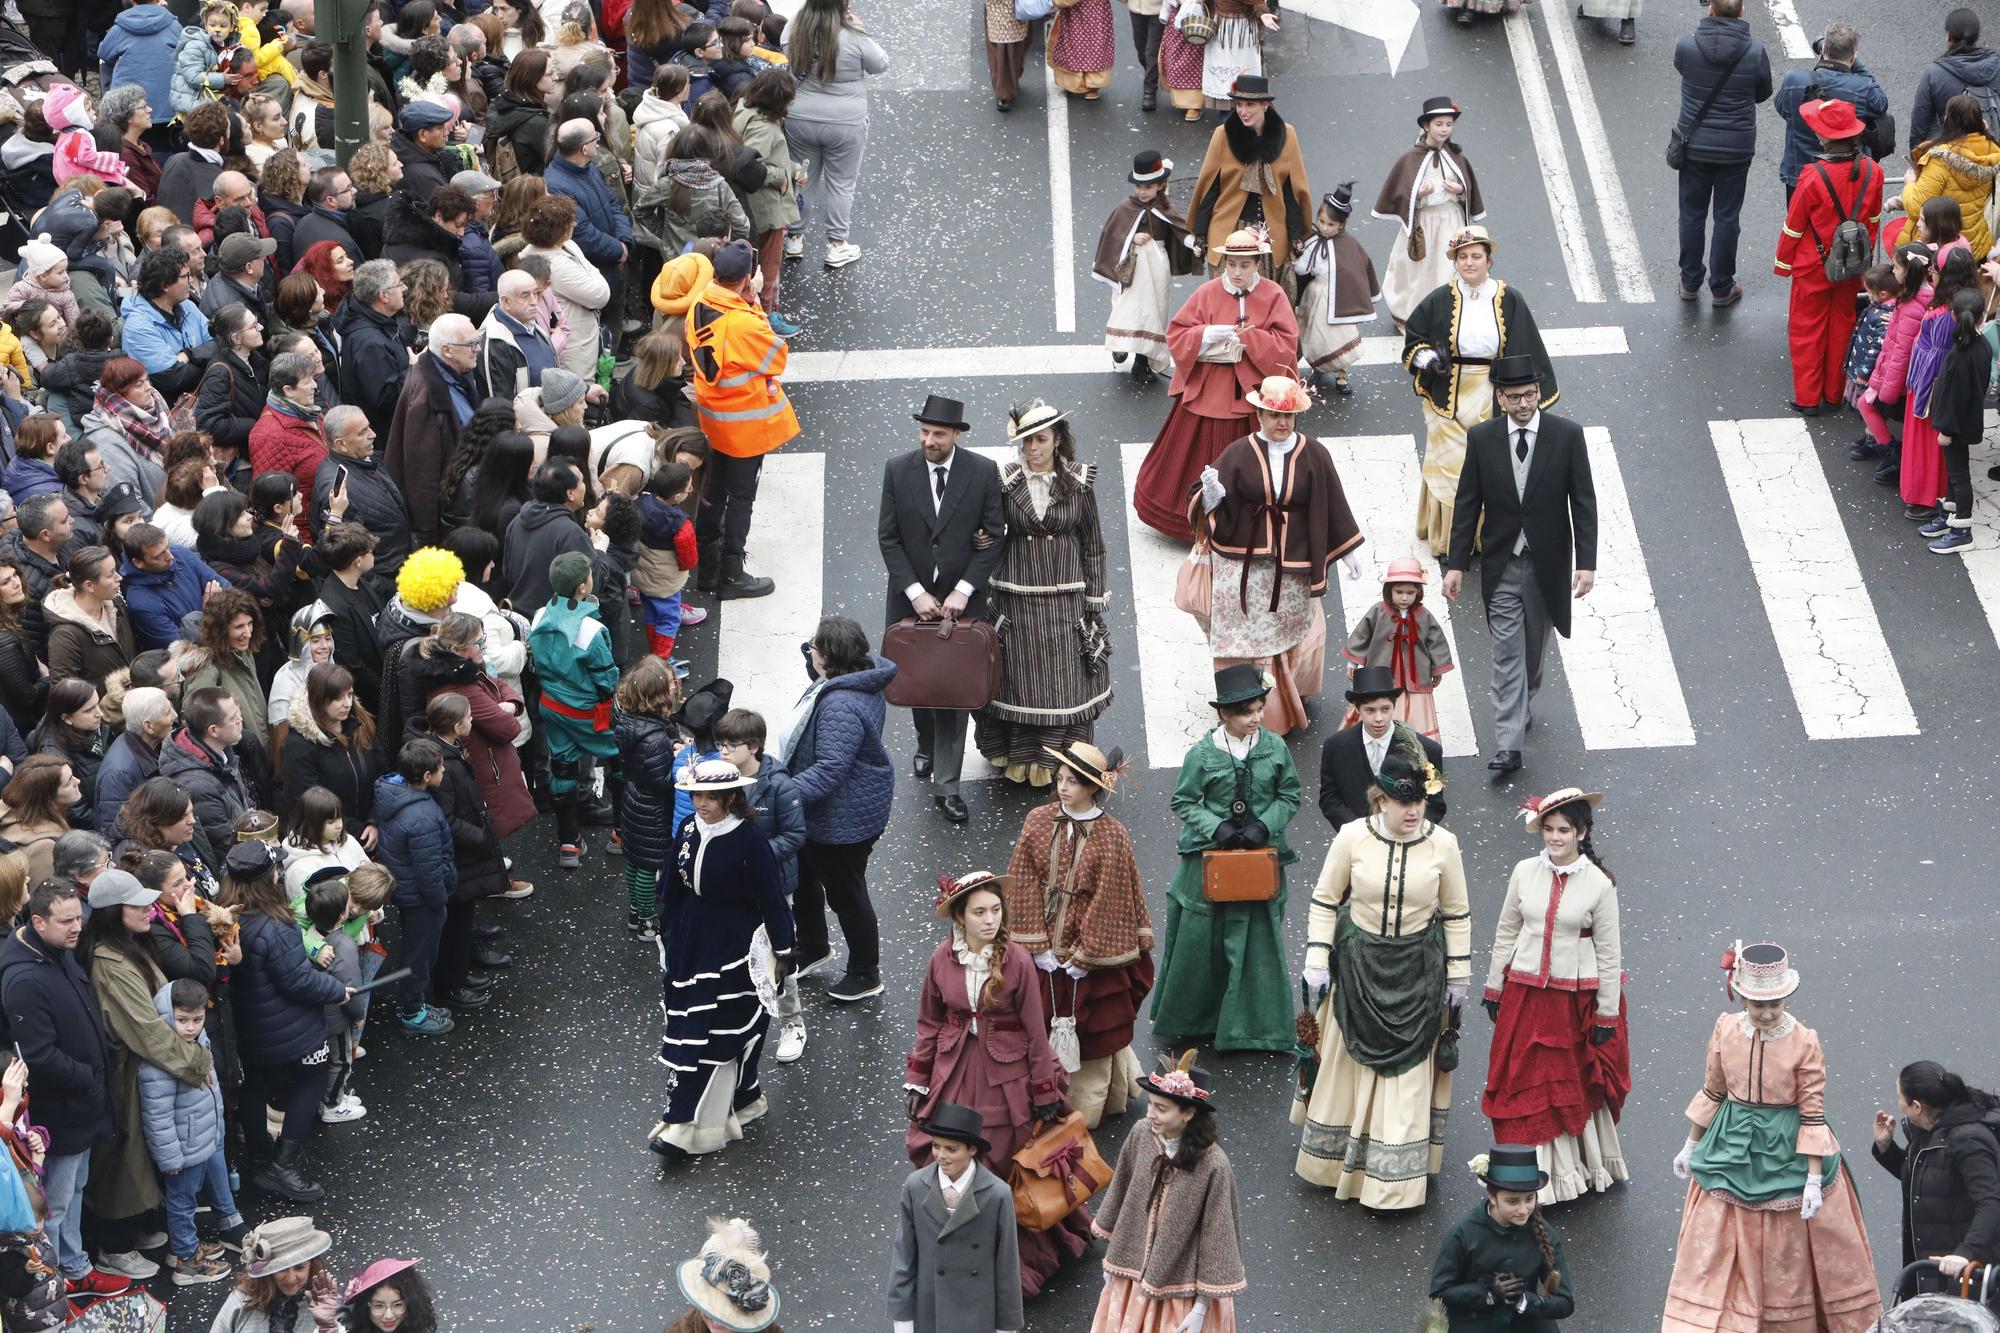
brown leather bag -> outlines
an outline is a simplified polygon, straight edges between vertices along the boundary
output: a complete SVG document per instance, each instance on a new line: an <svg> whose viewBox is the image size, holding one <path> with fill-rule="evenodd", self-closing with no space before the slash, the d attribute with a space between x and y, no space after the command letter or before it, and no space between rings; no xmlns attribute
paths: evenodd
<svg viewBox="0 0 2000 1333"><path fill-rule="evenodd" d="M1211 850L1203 852L1203 889L1205 898L1212 902L1266 902L1276 898L1279 889L1278 852L1272 847L1242 850Z"/></svg>
<svg viewBox="0 0 2000 1333"><path fill-rule="evenodd" d="M1114 1173L1098 1151L1081 1112L1072 1111L1062 1120L1042 1125L1015 1154L1009 1173L1018 1225L1033 1231L1048 1231L1106 1187Z"/></svg>
<svg viewBox="0 0 2000 1333"><path fill-rule="evenodd" d="M885 631L880 654L899 668L884 693L888 703L901 707L971 711L983 708L999 694L1002 684L1001 642L995 626L984 621L946 619L928 622L907 618Z"/></svg>
<svg viewBox="0 0 2000 1333"><path fill-rule="evenodd" d="M1413 262L1422 262L1427 256L1427 241L1423 225L1419 222L1413 222L1408 235L1406 250L1409 260Z"/></svg>

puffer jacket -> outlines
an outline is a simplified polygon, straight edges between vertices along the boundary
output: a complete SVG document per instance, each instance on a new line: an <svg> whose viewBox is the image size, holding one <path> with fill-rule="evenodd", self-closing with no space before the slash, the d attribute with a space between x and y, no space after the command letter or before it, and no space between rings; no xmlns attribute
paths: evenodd
<svg viewBox="0 0 2000 1333"><path fill-rule="evenodd" d="M1971 88L2000 88L2000 50L1976 47L1970 50L1945 55L1925 67L1915 93L1908 131L1910 149L1934 138L1938 132L1946 103L1953 97Z"/></svg>
<svg viewBox="0 0 2000 1333"><path fill-rule="evenodd" d="M665 161L667 144L689 123L686 112L679 104L657 96L648 89L638 103L633 118L635 141L632 185L636 196L657 181ZM643 83L632 86L646 87Z"/></svg>
<svg viewBox="0 0 2000 1333"><path fill-rule="evenodd" d="M204 1164L222 1148L224 1134L224 1108L220 1082L211 1068L208 1079L200 1086L190 1086L166 1070L142 1060L138 1069L144 1137L154 1162L162 1172L175 1172ZM156 993L155 1006L163 1020L172 1025L171 982ZM197 1037L197 1044L206 1050L211 1047L205 1032Z"/></svg>
<svg viewBox="0 0 2000 1333"><path fill-rule="evenodd" d="M232 820L254 806L233 748L226 758L215 754L190 735L183 726L161 746L158 774L175 780L193 801L197 822L207 834L207 847L223 852L235 842Z"/></svg>
<svg viewBox="0 0 2000 1333"><path fill-rule="evenodd" d="M498 836L489 816L478 777L466 751L457 744L438 741L445 755L445 780L431 792L449 824L457 862L458 882L452 896L454 901L472 901L506 892L510 883ZM413 728L412 735L423 734Z"/></svg>
<svg viewBox="0 0 2000 1333"><path fill-rule="evenodd" d="M135 730L120 732L110 743L98 768L93 803L95 814L95 831L108 839L115 839L118 818L124 802L137 787L159 773L159 751L149 749Z"/></svg>
<svg viewBox="0 0 2000 1333"><path fill-rule="evenodd" d="M122 84L137 84L144 90L149 106L158 110L172 107L173 76L177 60L176 36L182 26L165 4L137 4L117 14L110 29L98 47L101 87L108 90Z"/></svg>
<svg viewBox="0 0 2000 1333"><path fill-rule="evenodd" d="M24 732L36 726L45 710L48 680L39 669L38 656L23 627L15 630L0 630L0 701L19 729Z"/></svg>
<svg viewBox="0 0 2000 1333"><path fill-rule="evenodd" d="M620 837L627 863L649 870L666 865L671 858L674 832L673 815L676 793L673 783L673 763L677 742L671 725L663 718L636 714L614 707L613 720L626 785L621 810Z"/></svg>
<svg viewBox="0 0 2000 1333"><path fill-rule="evenodd" d="M306 693L302 690L291 697L286 717L290 727L282 749L282 770L287 799L293 801L310 787L322 787L339 797L345 821L355 831L366 825L373 805L375 781L380 773L374 748L360 746L354 741L360 722L352 713L343 725L344 743L335 743L313 717Z"/></svg>
<svg viewBox="0 0 2000 1333"><path fill-rule="evenodd" d="M488 670L494 666L490 641L486 667L446 651L412 660L408 674L415 676L422 706L441 693L457 693L466 699L471 710L472 729L463 742L463 755L475 780L497 839L508 838L532 821L537 812L526 784L516 744L524 722L515 709L526 710L522 695ZM421 705L410 716L419 716L423 710ZM463 591L458 608L463 610Z"/></svg>
<svg viewBox="0 0 2000 1333"><path fill-rule="evenodd" d="M1962 232L1976 259L1986 256L1995 242L1984 216L1985 205L1994 192L1996 174L2000 172L2000 144L1981 132L1942 143L1931 144L1919 152L1919 176L1903 188L1902 201L1907 220L1897 239L1898 245L1915 240L1918 215L1927 201L1941 195L1955 199L1960 203Z"/></svg>
<svg viewBox="0 0 2000 1333"><path fill-rule="evenodd" d="M239 936L244 959L233 970L232 989L243 1060L248 1064L275 1065L296 1063L315 1052L324 1044L324 1008L345 1001L345 988L336 978L313 967L305 951L302 936L295 923L256 913L243 916Z"/></svg>
<svg viewBox="0 0 2000 1333"><path fill-rule="evenodd" d="M539 103L520 99L504 91L489 107L487 124L489 140L497 142L503 139L513 146L520 175L541 175L546 162L550 119L548 109Z"/></svg>
<svg viewBox="0 0 2000 1333"><path fill-rule="evenodd" d="M47 655L51 681L73 676L101 687L112 672L129 665L135 649L129 616L121 598L114 598L110 604L114 629L107 631L100 622L85 616L76 603L73 590L59 587L49 594L42 605L48 629Z"/></svg>
<svg viewBox="0 0 2000 1333"><path fill-rule="evenodd" d="M1767 51L1751 37L1749 23L1741 18L1702 17L1694 33L1679 38L1673 64L1682 77L1677 125L1688 134L1687 159L1692 162L1714 165L1735 165L1748 162L1756 155L1756 105L1770 99L1775 88ZM1725 87L1699 125L1688 131L1704 100L1741 53Z"/></svg>
<svg viewBox="0 0 2000 1333"><path fill-rule="evenodd" d="M2000 1138L2000 1112L1985 1111L1969 1100L1941 1109L1935 1126L1927 1131L1905 1121L1908 1148L1895 1142L1871 1148L1876 1161L1901 1180L1903 1261L1905 1265L1937 1255L1957 1254L1988 1265L2000 1260Z"/></svg>
<svg viewBox="0 0 2000 1333"><path fill-rule="evenodd" d="M812 711L784 763L804 804L808 841L834 845L861 843L879 836L886 826L894 796L894 768L880 737L886 713L885 690L897 671L895 664L871 653L871 667L829 679L814 700Z"/></svg>
<svg viewBox="0 0 2000 1333"><path fill-rule="evenodd" d="M378 826L377 860L395 876L394 901L400 906L418 908L445 906L458 886L458 873L452 827L443 809L430 792L409 786L398 772L381 778L377 781L373 821Z"/></svg>
<svg viewBox="0 0 2000 1333"><path fill-rule="evenodd" d="M224 86L226 77L217 70L220 54L204 29L194 26L182 27L174 52L170 96L172 114L183 115L204 101L212 99Z"/></svg>
<svg viewBox="0 0 2000 1333"><path fill-rule="evenodd" d="M806 826L803 803L791 778L773 757L764 755L753 787L745 793L757 826L765 835L777 865L780 887L789 901L797 887L798 854L806 839Z"/></svg>
<svg viewBox="0 0 2000 1333"><path fill-rule="evenodd" d="M253 431L266 409L266 368L260 353L249 363L233 350L219 354L204 371L198 385L196 416L198 428L209 433L217 445L247 451Z"/></svg>

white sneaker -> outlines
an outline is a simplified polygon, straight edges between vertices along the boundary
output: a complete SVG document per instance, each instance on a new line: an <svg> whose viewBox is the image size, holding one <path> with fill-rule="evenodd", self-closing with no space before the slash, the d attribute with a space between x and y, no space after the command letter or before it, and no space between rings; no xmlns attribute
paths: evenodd
<svg viewBox="0 0 2000 1333"><path fill-rule="evenodd" d="M786 259L798 259L803 257L805 243L802 233L789 233L785 239L783 252Z"/></svg>
<svg viewBox="0 0 2000 1333"><path fill-rule="evenodd" d="M159 1231L151 1231L137 1238L134 1244L134 1249L140 1251L159 1249L168 1243L167 1233Z"/></svg>
<svg viewBox="0 0 2000 1333"><path fill-rule="evenodd" d="M774 1056L777 1063L786 1064L795 1062L801 1058L807 1043L807 1035L804 1023L795 1021L782 1024Z"/></svg>
<svg viewBox="0 0 2000 1333"><path fill-rule="evenodd" d="M690 627L704 623L710 617L707 609L702 607L684 604L682 608L682 618L681 623L683 627Z"/></svg>
<svg viewBox="0 0 2000 1333"><path fill-rule="evenodd" d="M136 1251L108 1252L99 1255L95 1266L101 1271L141 1281L150 1279L159 1273L160 1266Z"/></svg>
<svg viewBox="0 0 2000 1333"><path fill-rule="evenodd" d="M840 268L850 264L861 257L861 247L850 242L829 242L826 249L825 266L829 268Z"/></svg>
<svg viewBox="0 0 2000 1333"><path fill-rule="evenodd" d="M323 1124L340 1124L354 1121L364 1118L367 1113L366 1108L356 1098L348 1097L335 1106L320 1106L319 1117Z"/></svg>

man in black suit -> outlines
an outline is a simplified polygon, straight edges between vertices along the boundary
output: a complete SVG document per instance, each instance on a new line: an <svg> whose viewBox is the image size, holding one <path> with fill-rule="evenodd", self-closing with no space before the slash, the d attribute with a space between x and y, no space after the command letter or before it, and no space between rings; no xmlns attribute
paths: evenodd
<svg viewBox="0 0 2000 1333"><path fill-rule="evenodd" d="M920 424L920 449L892 458L885 466L878 520L878 540L888 573L887 622L891 626L908 617L932 621L944 616L978 620L986 619L985 590L1005 548L1005 522L998 467L985 457L956 447L961 433L968 428L961 402L932 394L915 418ZM949 821L963 824L969 816L959 791L968 713L962 710L912 709L918 742L912 770L918 779L928 779L936 802Z"/></svg>
<svg viewBox="0 0 2000 1333"><path fill-rule="evenodd" d="M1395 703L1402 693L1389 667L1362 666L1356 669L1346 696L1359 715L1358 723L1335 732L1322 747L1318 806L1335 829L1371 813L1369 797L1383 761L1398 738L1394 718ZM1443 774L1443 754L1440 742L1404 728L1421 743L1427 761ZM1447 809L1441 792L1427 799L1427 817L1434 823L1443 824Z"/></svg>
<svg viewBox="0 0 2000 1333"><path fill-rule="evenodd" d="M1456 598L1477 541L1481 552L1482 595L1493 642L1493 694L1497 739L1489 769L1502 775L1519 769L1534 696L1539 689L1547 630L1569 637L1572 599L1586 596L1593 587L1597 537L1595 496L1583 430L1573 422L1542 413L1535 364L1526 355L1497 358L1491 371L1497 403L1506 415L1476 425L1468 433L1442 590L1447 599Z"/></svg>

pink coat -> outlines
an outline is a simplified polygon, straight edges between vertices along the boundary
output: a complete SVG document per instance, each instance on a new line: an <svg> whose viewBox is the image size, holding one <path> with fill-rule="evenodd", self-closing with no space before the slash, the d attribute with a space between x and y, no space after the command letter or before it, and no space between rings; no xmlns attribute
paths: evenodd
<svg viewBox="0 0 2000 1333"><path fill-rule="evenodd" d="M1905 393L1907 368L1921 321L1931 299L1932 288L1926 285L1915 298L1898 301L1890 317L1882 346L1868 384L1880 402L1899 403Z"/></svg>
<svg viewBox="0 0 2000 1333"><path fill-rule="evenodd" d="M14 282L0 302L0 309L10 316L29 300L38 298L46 301L58 311L70 329L74 329L80 314L79 302L67 286L53 290L42 287L31 278L23 278Z"/></svg>
<svg viewBox="0 0 2000 1333"><path fill-rule="evenodd" d="M1244 396L1270 375L1297 376L1298 332L1296 317L1282 288L1273 280L1263 279L1240 300L1228 292L1220 277L1200 285L1170 322L1167 336L1175 367L1170 391L1183 409L1203 418L1232 419L1255 415ZM1199 362L1203 326L1214 324L1237 325L1240 313L1243 322L1240 330L1245 351L1235 364Z"/></svg>

